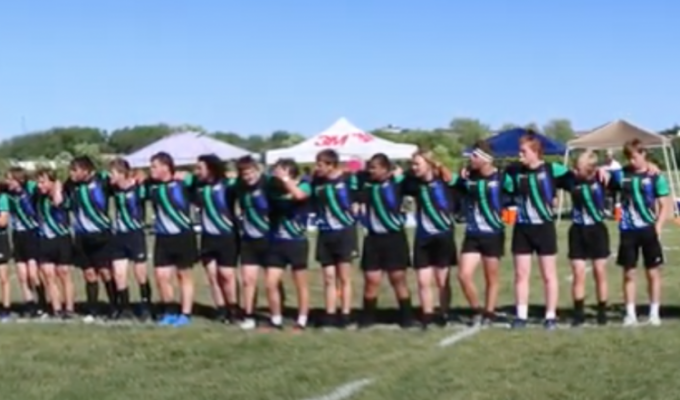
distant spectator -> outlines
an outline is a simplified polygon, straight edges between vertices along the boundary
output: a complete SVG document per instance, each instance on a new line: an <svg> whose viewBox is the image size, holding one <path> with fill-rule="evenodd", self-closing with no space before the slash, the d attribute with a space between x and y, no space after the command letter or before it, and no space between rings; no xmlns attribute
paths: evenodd
<svg viewBox="0 0 680 400"><path fill-rule="evenodd" d="M622 170L622 166L614 157L614 150L607 150L605 160L602 166L606 169L611 173L614 173L618 171ZM606 205L606 211L609 217L613 216L613 212L616 202L616 193L612 190L607 198Z"/></svg>

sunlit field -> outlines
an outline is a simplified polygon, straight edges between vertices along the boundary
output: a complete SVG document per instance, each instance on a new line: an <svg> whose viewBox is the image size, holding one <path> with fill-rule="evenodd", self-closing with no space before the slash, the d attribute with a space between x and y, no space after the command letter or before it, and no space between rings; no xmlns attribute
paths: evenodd
<svg viewBox="0 0 680 400"><path fill-rule="evenodd" d="M140 323L127 325L68 323L11 322L0 326L0 400L56 399L73 400L127 400L218 399L271 400L340 399L345 397L322 397L331 393L345 393L358 400L547 399L674 399L680 391L680 381L675 379L680 351L680 270L680 230L669 222L663 237L667 260L662 327L621 328L620 270L610 265L611 321L608 327L569 328L570 274L565 254L568 222L560 224L561 325L557 331L544 331L540 326L542 291L537 270L534 275L532 302L538 306L531 309L537 323L527 330L516 332L500 326L472 332L465 324L468 317L456 282L454 300L460 321L446 328L402 331L385 324L367 331L309 330L297 335L291 330L280 332L242 332L236 327L219 324L199 315L191 326L180 328L163 328ZM512 269L509 258L504 261L501 312L512 313ZM210 301L202 269L196 268L199 314L206 314ZM311 272L313 305L322 306L321 274L315 265ZM386 310L395 306L387 282L379 305ZM337 391L338 386L365 380L362 390ZM360 305L361 276L355 275L355 305ZM287 282L288 306L294 306L293 286ZM613 246L618 243L615 226L611 226ZM644 285L640 285L641 304L646 300ZM594 303L591 289L588 303Z"/></svg>

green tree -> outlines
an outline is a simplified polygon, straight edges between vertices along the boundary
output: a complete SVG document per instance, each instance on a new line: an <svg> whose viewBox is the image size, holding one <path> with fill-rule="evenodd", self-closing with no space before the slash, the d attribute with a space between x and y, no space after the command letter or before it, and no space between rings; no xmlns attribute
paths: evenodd
<svg viewBox="0 0 680 400"><path fill-rule="evenodd" d="M560 142L565 143L574 138L574 131L572 127L571 122L567 119L553 119L546 124L543 128L543 133L547 136L556 140Z"/></svg>
<svg viewBox="0 0 680 400"><path fill-rule="evenodd" d="M111 133L108 140L108 144L111 150L117 154L129 154L143 147L175 132L173 127L163 124L149 125L126 127L115 130Z"/></svg>
<svg viewBox="0 0 680 400"><path fill-rule="evenodd" d="M476 141L484 139L491 135L491 130L489 126L476 119L466 118L456 118L451 121L449 125L449 129L458 139L463 146L468 146L473 145Z"/></svg>

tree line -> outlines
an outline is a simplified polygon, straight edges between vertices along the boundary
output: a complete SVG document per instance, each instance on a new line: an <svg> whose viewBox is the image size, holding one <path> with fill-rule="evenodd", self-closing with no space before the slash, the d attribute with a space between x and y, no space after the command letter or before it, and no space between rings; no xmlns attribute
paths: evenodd
<svg viewBox="0 0 680 400"><path fill-rule="evenodd" d="M0 159L21 161L28 160L38 162L68 160L75 154L85 154L97 157L104 155L125 155L173 133L190 131L203 133L236 146L255 152L262 152L272 149L291 146L304 140L305 136L298 133L280 130L267 134L258 134L246 135L224 131L209 132L199 126L156 124L125 127L108 132L101 128L80 126L58 127L42 131L32 132L10 138L0 143ZM535 123L525 124L505 124L495 129L479 120L471 118L455 118L447 126L430 130L420 129L398 129L390 127L375 130L371 132L377 136L397 142L410 143L432 150L436 157L444 163L453 163L460 159L463 150L478 140L486 138L497 132L518 127L525 127L544 134L561 142L565 142L573 138L575 133L571 123L568 119L554 119L541 126ZM674 126L659 133L675 135L679 127Z"/></svg>

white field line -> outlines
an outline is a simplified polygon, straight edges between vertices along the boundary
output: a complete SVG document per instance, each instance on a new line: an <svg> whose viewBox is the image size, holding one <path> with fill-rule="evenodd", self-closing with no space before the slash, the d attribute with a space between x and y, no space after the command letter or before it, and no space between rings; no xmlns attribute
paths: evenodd
<svg viewBox="0 0 680 400"><path fill-rule="evenodd" d="M471 328L465 329L449 336L441 340L438 344L439 347L446 347L454 345L467 338L469 338L477 334L481 331L482 327L473 327Z"/></svg>
<svg viewBox="0 0 680 400"><path fill-rule="evenodd" d="M342 385L336 388L331 392L324 395L306 399L307 400L342 400L347 399L353 396L370 384L374 381L372 379L362 379L360 380L352 381Z"/></svg>

